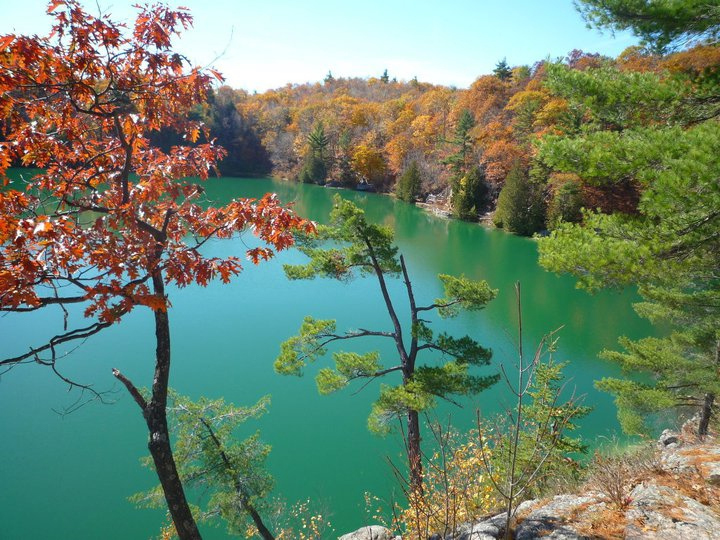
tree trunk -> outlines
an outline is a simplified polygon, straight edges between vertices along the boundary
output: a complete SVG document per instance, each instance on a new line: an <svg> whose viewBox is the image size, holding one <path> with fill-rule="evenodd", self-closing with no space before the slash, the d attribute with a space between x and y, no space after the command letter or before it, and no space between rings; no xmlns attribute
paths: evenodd
<svg viewBox="0 0 720 540"><path fill-rule="evenodd" d="M233 468L232 464L215 432L212 427L203 417L199 419L205 427L214 444L216 445L226 469L226 473L231 476L234 487L244 509L248 512L256 527L260 536L265 540L275 540L274 536L266 526L260 515L250 501Z"/></svg>
<svg viewBox="0 0 720 540"><path fill-rule="evenodd" d="M712 414L712 412L715 396L713 393L707 393L704 397L703 408L702 406L700 421L698 427L698 436L703 437L707 435L708 431L709 424Z"/></svg>
<svg viewBox="0 0 720 540"><path fill-rule="evenodd" d="M420 441L419 416L417 411L408 410L407 421L408 426L407 435L407 448L410 477L410 492L422 493L423 489L421 453Z"/></svg>
<svg viewBox="0 0 720 540"><path fill-rule="evenodd" d="M201 536L186 499L183 486L177 470L170 442L167 420L167 398L171 355L169 318L166 309L154 311L156 339L156 362L151 399L144 412L149 432L148 447L154 462L156 471L162 487L168 508L180 540L200 540ZM157 270L153 275L154 293L164 298L164 285L161 273Z"/></svg>
<svg viewBox="0 0 720 540"><path fill-rule="evenodd" d="M705 394L700 420L698 427L698 436L703 437L707 435L710 420L712 416L715 397L715 393L709 392ZM720 370L720 340L716 341L715 358L715 364Z"/></svg>

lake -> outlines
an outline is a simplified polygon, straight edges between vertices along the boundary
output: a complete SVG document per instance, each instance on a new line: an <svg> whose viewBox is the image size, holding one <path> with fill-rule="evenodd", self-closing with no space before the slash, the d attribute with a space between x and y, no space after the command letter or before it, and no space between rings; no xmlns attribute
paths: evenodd
<svg viewBox="0 0 720 540"><path fill-rule="evenodd" d="M273 396L269 414L244 426L244 435L260 430L263 439L273 446L268 465L276 480L276 493L289 501L312 499L317 510L329 515L338 535L368 523L363 494L367 491L387 499L397 489L387 458L401 464L401 444L398 436L379 438L365 428L371 402L377 397L377 385L370 385L354 395L360 385L329 396L319 396L312 376L330 357L310 368L304 378L282 377L272 371L280 343L297 332L304 315L338 319L338 329L366 328L391 329L375 279L361 278L346 284L325 280L289 282L282 273L282 263L302 263L303 255L290 250L255 268L249 263L233 284L170 290L173 358L171 386L194 399L203 395L249 406L267 393ZM0 539L120 539L151 538L165 521L164 511L137 510L126 497L155 484L154 474L138 463L146 451L147 431L137 405L116 382L110 371L115 366L139 386L150 386L154 359L154 337L151 313L139 308L120 323L93 337L61 361L63 372L100 390L115 390L112 406L92 402L67 415L57 413L80 398L48 370L36 365L20 366L0 376L0 487ZM575 289L573 279L548 273L538 266L536 242L473 224L442 219L390 197L263 179L214 178L206 184L208 198L220 201L274 191L304 216L322 222L330 211L335 192L363 207L371 221L394 227L400 251L405 255L418 303L429 303L441 294L437 273L463 274L475 279L486 279L500 294L485 310L433 325L460 335L467 333L494 351L494 364L513 361L516 332L513 283L520 280L523 290L525 346L533 348L543 335L562 326L557 359L569 361L566 373L594 411L582 421L581 434L591 439L614 434L618 429L612 397L594 390L593 380L620 372L616 366L596 358L600 349L615 347L618 335L638 338L652 331L632 310L633 293L604 292L593 296ZM1 357L13 356L62 329L63 312L51 309L36 313L0 317ZM472 427L476 409L489 417L510 400L507 389L500 384L457 407L444 405L434 413L464 429ZM254 241L250 234L231 240L208 244L207 254L242 254ZM376 342L355 342L356 351L380 350L390 364L393 347ZM224 528L203 528L205 538L225 538ZM391 282L392 293L405 294L398 279ZM82 317L72 312L71 320L84 327Z"/></svg>

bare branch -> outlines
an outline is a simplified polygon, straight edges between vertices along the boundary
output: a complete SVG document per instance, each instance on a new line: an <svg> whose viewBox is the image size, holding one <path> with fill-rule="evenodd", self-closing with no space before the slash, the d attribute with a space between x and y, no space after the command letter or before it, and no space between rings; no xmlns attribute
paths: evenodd
<svg viewBox="0 0 720 540"><path fill-rule="evenodd" d="M140 407L143 412L145 412L147 408L147 402L134 384L124 375L116 368L112 368L112 374L124 385L135 401Z"/></svg>
<svg viewBox="0 0 720 540"><path fill-rule="evenodd" d="M17 363L32 357L39 361L38 354L45 351L54 349L57 345L76 340L83 340L95 334L112 325L112 322L97 322L87 327L73 330L53 337L47 344L31 349L27 353L14 357L0 360L0 366L4 365Z"/></svg>

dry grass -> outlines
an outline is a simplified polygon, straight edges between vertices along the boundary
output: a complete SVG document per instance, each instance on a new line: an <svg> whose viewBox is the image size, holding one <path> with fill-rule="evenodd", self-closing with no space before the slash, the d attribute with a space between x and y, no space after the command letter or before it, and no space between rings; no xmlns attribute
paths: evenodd
<svg viewBox="0 0 720 540"><path fill-rule="evenodd" d="M620 539L625 537L624 533L627 523L625 513L614 508L606 506L590 510L576 517L575 528L579 534L592 538L615 539Z"/></svg>
<svg viewBox="0 0 720 540"><path fill-rule="evenodd" d="M630 494L633 488L641 481L662 471L657 451L651 447L647 445L631 449L622 453L606 454L596 453L589 469L587 486L593 490L599 492L608 503L618 510L625 510L632 501Z"/></svg>

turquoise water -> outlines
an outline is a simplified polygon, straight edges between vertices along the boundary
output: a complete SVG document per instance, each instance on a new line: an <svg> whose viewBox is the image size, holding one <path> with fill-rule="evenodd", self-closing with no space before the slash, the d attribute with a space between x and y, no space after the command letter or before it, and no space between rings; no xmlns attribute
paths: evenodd
<svg viewBox="0 0 720 540"><path fill-rule="evenodd" d="M237 404L251 404L266 393L273 396L269 414L245 427L248 434L260 429L263 439L273 446L268 466L276 478L276 492L291 502L311 498L318 509L329 516L339 534L367 523L363 499L365 490L387 498L396 487L386 458L401 462L399 437L375 437L365 429L369 408L378 391L372 384L354 396L354 388L329 396L318 396L312 376L315 366L301 379L277 376L271 367L281 342L296 332L304 315L338 319L338 328L390 328L376 282L367 278L343 284L328 280L289 282L283 276L281 263L303 261L293 250L257 267L250 266L230 285L214 283L205 289L194 287L170 291L173 358L171 385L188 396L222 397ZM110 374L115 366L141 387L151 383L155 337L150 313L139 309L117 325L92 338L62 361L63 372L102 390L116 390L107 396L114 404L89 403L68 416L56 413L80 397L40 365L21 366L0 376L0 520L1 539L120 539L152 537L164 522L164 512L135 509L126 497L155 484L154 474L139 465L139 458L146 454L146 429L138 408ZM370 220L392 226L407 263L419 302L430 301L441 294L436 273L460 274L485 279L501 292L486 310L435 325L459 334L468 333L495 351L495 361L512 362L515 338L513 282L522 281L526 347L532 347L545 333L561 326L558 358L570 362L566 372L594 410L582 424L582 435L591 438L607 435L618 429L611 397L593 390L592 381L619 371L596 357L601 348L614 347L619 334L637 338L651 331L631 310L632 294L607 292L593 296L574 289L574 280L547 273L538 266L535 241L471 224L441 219L399 201L378 195L339 191L365 209ZM327 217L336 190L271 180L224 178L207 183L207 197L220 201L275 191L283 201L293 201L299 214L321 221ZM56 311L0 317L1 357L12 356L62 329L62 312ZM471 427L477 407L488 417L510 399L505 388L499 385L458 407L441 406L435 414L441 419L451 415L458 427ZM254 240L249 236L207 245L207 254L241 254ZM358 351L379 349L392 362L392 349L379 342L358 343ZM204 529L205 538L224 538L224 529ZM404 299L399 281L393 281L390 289ZM70 319L83 326L81 317Z"/></svg>

